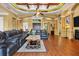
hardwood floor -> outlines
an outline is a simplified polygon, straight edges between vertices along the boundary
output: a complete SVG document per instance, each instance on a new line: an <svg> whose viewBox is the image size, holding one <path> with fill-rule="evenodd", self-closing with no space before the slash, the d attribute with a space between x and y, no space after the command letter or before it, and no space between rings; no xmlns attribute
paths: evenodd
<svg viewBox="0 0 79 59"><path fill-rule="evenodd" d="M63 38L56 36L49 36L49 39L48 40L44 40L44 43L47 50L47 52L39 53L33 53L21 52L17 52L13 55L16 56L79 56L79 40L71 40L64 38Z"/></svg>

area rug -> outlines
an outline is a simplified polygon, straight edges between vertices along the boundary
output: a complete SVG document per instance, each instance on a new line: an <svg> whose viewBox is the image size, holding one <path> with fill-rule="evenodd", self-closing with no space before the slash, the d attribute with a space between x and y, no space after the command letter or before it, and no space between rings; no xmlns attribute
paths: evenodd
<svg viewBox="0 0 79 59"><path fill-rule="evenodd" d="M42 46L38 49L28 49L26 48L27 44L27 42L16 52L46 52L46 49L42 40L40 40L40 45Z"/></svg>

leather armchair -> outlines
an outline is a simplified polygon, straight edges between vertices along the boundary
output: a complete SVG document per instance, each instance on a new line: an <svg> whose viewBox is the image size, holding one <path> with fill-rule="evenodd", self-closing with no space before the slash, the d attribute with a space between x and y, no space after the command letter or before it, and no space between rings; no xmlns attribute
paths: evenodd
<svg viewBox="0 0 79 59"><path fill-rule="evenodd" d="M46 30L41 30L41 31L40 35L41 39L46 40L44 39L48 39L48 34Z"/></svg>

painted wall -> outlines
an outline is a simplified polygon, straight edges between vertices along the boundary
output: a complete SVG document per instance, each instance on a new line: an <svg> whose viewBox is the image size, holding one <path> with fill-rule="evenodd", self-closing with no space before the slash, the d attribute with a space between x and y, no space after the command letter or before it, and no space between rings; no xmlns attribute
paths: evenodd
<svg viewBox="0 0 79 59"><path fill-rule="evenodd" d="M13 17L16 17L14 15L10 14L5 16L4 17L4 30L10 30L18 28L16 26L16 19L13 19Z"/></svg>
<svg viewBox="0 0 79 59"><path fill-rule="evenodd" d="M4 26L4 31L15 29L21 29L22 27L22 21L20 21L18 20L16 15L12 13L11 12L0 5L0 12L3 13L1 12L8 14L6 15L1 15L4 19L4 25L3 28Z"/></svg>
<svg viewBox="0 0 79 59"><path fill-rule="evenodd" d="M79 4L75 6L73 12L74 10L73 17L79 16Z"/></svg>
<svg viewBox="0 0 79 59"><path fill-rule="evenodd" d="M75 32L74 34L75 29L79 29L79 27L75 27L73 26L74 24L73 19L74 21L74 17L79 16L79 4L75 5L74 9L73 6L71 6L71 8L67 10L66 10L60 14L61 16L61 27L62 25L61 30L62 28L61 32L61 36L64 37L68 37L70 39L74 38L74 36ZM57 24L58 20L56 16L54 19L55 23L54 21L55 25L55 27L54 25L55 29L54 32L55 30L55 35L58 35L58 25L57 27L58 22ZM70 22L68 26L67 27L66 18L69 17L70 18ZM73 8L73 10L71 9ZM67 29L68 29L68 30L67 31Z"/></svg>

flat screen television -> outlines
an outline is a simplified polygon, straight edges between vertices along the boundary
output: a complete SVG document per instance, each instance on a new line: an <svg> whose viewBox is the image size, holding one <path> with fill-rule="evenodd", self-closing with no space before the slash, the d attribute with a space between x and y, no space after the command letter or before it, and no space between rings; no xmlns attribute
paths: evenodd
<svg viewBox="0 0 79 59"><path fill-rule="evenodd" d="M74 18L74 27L79 27L79 16L75 17Z"/></svg>

